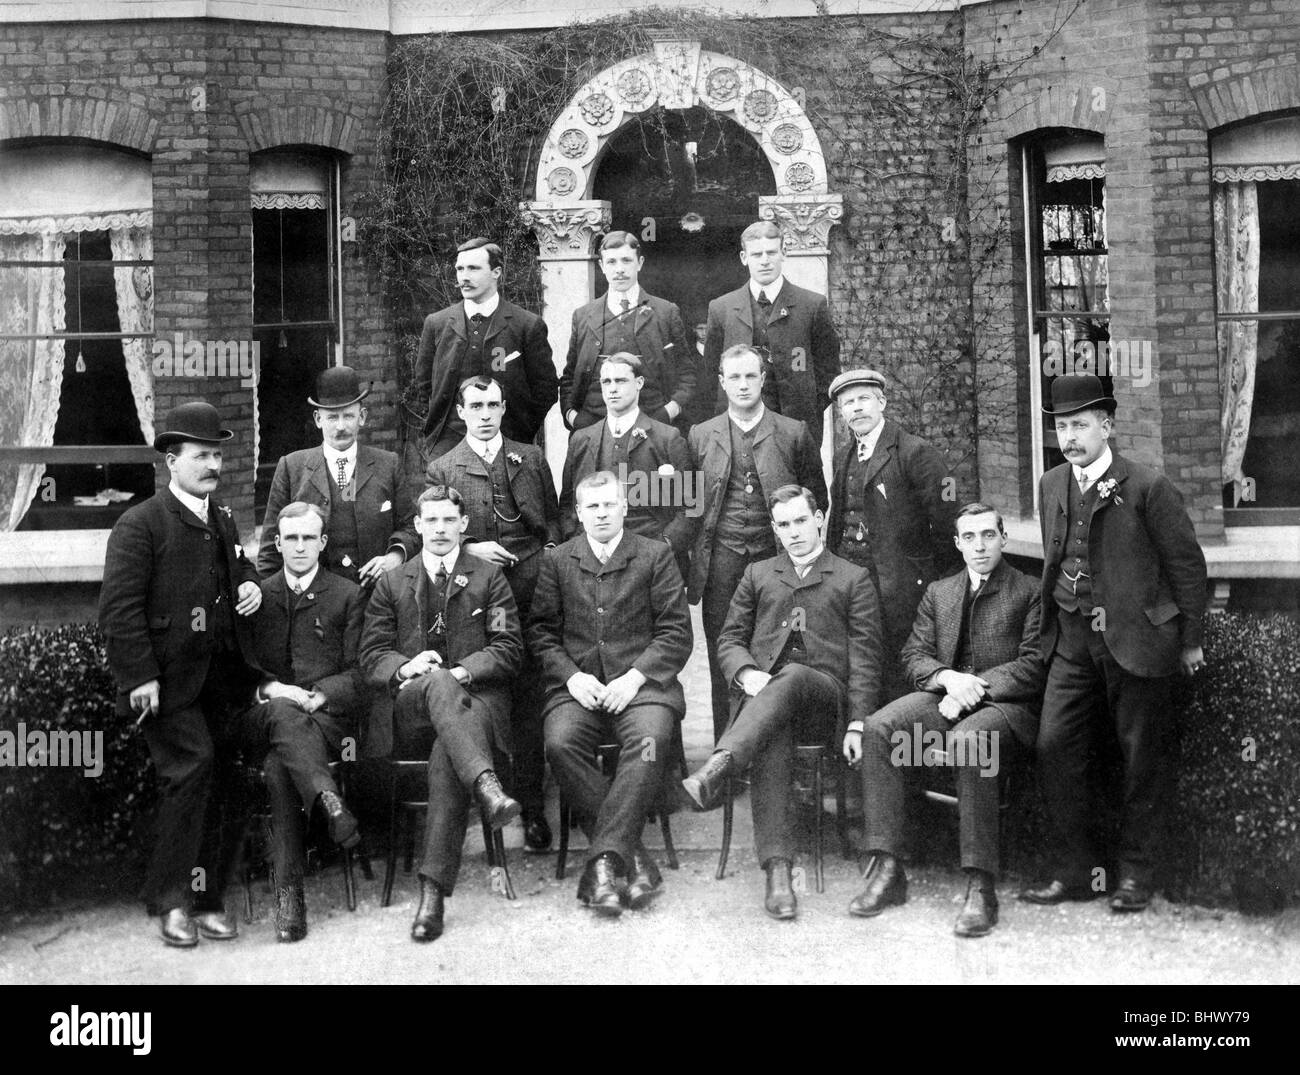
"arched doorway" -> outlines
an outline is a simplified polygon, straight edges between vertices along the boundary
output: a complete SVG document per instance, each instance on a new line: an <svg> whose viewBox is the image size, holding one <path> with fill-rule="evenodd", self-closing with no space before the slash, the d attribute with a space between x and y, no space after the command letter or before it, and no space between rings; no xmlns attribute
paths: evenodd
<svg viewBox="0 0 1300 1075"><path fill-rule="evenodd" d="M607 158L614 165L620 160L619 134L627 125L660 115L665 151L693 140L686 136L707 128L700 116L711 112L720 131L724 122L747 133L769 168L771 182L757 198L757 217L772 220L783 230L787 255L785 272L793 282L826 293L828 282L828 229L842 216L841 197L828 192L825 160L818 137L799 102L786 88L758 69L727 56L703 50L697 41L657 41L652 52L625 60L604 71L582 86L551 127L539 159L535 200L520 207L538 237L544 310L558 367L562 367L567 351L573 312L597 293L593 238L620 222L651 216L599 196L597 183ZM565 439L557 408L547 419L547 455L558 477L563 462ZM683 307L685 315L710 299L737 285L718 279L707 288L707 293ZM698 194L699 142L696 138L696 185ZM683 125L675 140L669 120ZM666 232L656 217L656 239ZM662 281L646 276L647 290ZM739 244L733 240L733 259Z"/></svg>

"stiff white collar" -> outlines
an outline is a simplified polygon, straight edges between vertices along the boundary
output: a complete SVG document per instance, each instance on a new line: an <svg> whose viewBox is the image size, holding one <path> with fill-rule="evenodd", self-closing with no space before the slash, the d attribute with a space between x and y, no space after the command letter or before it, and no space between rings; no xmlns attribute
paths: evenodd
<svg viewBox="0 0 1300 1075"><path fill-rule="evenodd" d="M471 317L477 313L489 318L497 309L500 303L500 293L498 292L480 303L466 298L464 301L466 317Z"/></svg>
<svg viewBox="0 0 1300 1075"><path fill-rule="evenodd" d="M291 591L297 586L302 592L306 592L310 587L319 570L319 563L313 566L309 572L301 576L296 576L292 574L286 566L284 573L287 585Z"/></svg>
<svg viewBox="0 0 1300 1075"><path fill-rule="evenodd" d="M611 414L607 415L606 423L611 436L616 438L628 432L637 422L640 414L639 407L635 407L617 419Z"/></svg>
<svg viewBox="0 0 1300 1075"><path fill-rule="evenodd" d="M618 292L611 288L606 292L607 308L611 314L617 315L622 313L622 301L626 299L629 304L629 309L635 309L640 300L640 290L639 285L635 285L625 292Z"/></svg>
<svg viewBox="0 0 1300 1075"><path fill-rule="evenodd" d="M485 441L466 435L465 441L474 453L486 462L489 455L494 459L499 455L503 447L503 437L499 432L491 441Z"/></svg>
<svg viewBox="0 0 1300 1075"><path fill-rule="evenodd" d="M621 542L625 530L620 530L608 543L601 543L596 541L587 534L587 538L590 548L597 559L607 561L613 554Z"/></svg>
<svg viewBox="0 0 1300 1075"><path fill-rule="evenodd" d="M169 489L177 499L206 525L209 521L208 512L208 497L199 498L182 490L174 479L169 483Z"/></svg>
<svg viewBox="0 0 1300 1075"><path fill-rule="evenodd" d="M765 415L765 405L760 402L754 418L742 420L732 409L728 408L728 414L732 422L736 424L743 432L748 432L756 427L762 420Z"/></svg>
<svg viewBox="0 0 1300 1075"><path fill-rule="evenodd" d="M752 298L757 302L761 294L765 293L770 303L774 305L784 285L785 281L782 273L773 281L765 285L760 285L755 281L750 279L749 286Z"/></svg>
<svg viewBox="0 0 1300 1075"><path fill-rule="evenodd" d="M1113 458L1110 448L1106 444L1101 455L1095 461L1083 469L1072 464L1072 468L1076 485L1079 481L1081 476L1086 476L1090 485L1095 484L1106 472L1112 464Z"/></svg>
<svg viewBox="0 0 1300 1075"><path fill-rule="evenodd" d="M882 433L884 424L883 417L877 424L873 430L867 434L856 438L860 449L860 456L864 449L867 459L873 454Z"/></svg>
<svg viewBox="0 0 1300 1075"><path fill-rule="evenodd" d="M440 557L426 550L422 550L423 563L428 576L432 581L437 573L439 563L444 564L447 575L451 577L460 552L460 547L458 543L451 551Z"/></svg>

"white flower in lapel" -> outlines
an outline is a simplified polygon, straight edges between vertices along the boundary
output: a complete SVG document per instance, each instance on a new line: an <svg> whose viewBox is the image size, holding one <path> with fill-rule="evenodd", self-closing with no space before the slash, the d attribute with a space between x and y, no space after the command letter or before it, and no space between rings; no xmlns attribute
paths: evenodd
<svg viewBox="0 0 1300 1075"><path fill-rule="evenodd" d="M522 457L518 452L507 452L507 459L511 462L517 465L522 464Z"/></svg>
<svg viewBox="0 0 1300 1075"><path fill-rule="evenodd" d="M1118 481L1113 478L1101 481L1097 484L1098 495L1101 500L1108 500L1118 487ZM1114 504L1123 504L1122 497L1116 495L1114 499Z"/></svg>
<svg viewBox="0 0 1300 1075"><path fill-rule="evenodd" d="M640 427L636 427L631 431L630 438L634 441L647 439L648 435L646 430Z"/></svg>
<svg viewBox="0 0 1300 1075"><path fill-rule="evenodd" d="M232 512L230 507L225 505L221 505L217 507L220 513L225 515L227 519L232 519Z"/></svg>
<svg viewBox="0 0 1300 1075"><path fill-rule="evenodd" d="M782 307L779 311L778 318L784 318L788 316L788 308Z"/></svg>
<svg viewBox="0 0 1300 1075"><path fill-rule="evenodd" d="M459 574L454 577L453 581L456 586L462 588L468 585L468 578L463 574Z"/></svg>

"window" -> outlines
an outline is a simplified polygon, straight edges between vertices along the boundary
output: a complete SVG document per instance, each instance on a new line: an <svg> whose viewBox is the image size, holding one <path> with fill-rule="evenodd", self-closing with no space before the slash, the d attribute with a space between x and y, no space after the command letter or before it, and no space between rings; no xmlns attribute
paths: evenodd
<svg viewBox="0 0 1300 1075"><path fill-rule="evenodd" d="M1217 327L1221 387L1224 395L1221 434L1226 524L1300 523L1300 477L1293 463L1300 426L1300 116L1260 122L1222 132L1211 139Z"/></svg>
<svg viewBox="0 0 1300 1075"><path fill-rule="evenodd" d="M1050 384L1057 374L1098 373L1108 391L1113 391L1109 347L1110 329L1104 147L1101 136L1076 132L1049 135L1024 147L1022 161L1024 189L1030 354L1034 367L1030 374L1033 433L1034 487L1042 473L1062 462L1051 418L1042 414L1041 405L1050 399Z"/></svg>
<svg viewBox="0 0 1300 1075"><path fill-rule="evenodd" d="M110 148L48 143L0 150L0 531L108 528L124 509L154 491L153 396L150 341L153 335L151 173L148 159Z"/></svg>
<svg viewBox="0 0 1300 1075"><path fill-rule="evenodd" d="M253 244L253 322L260 363L255 420L257 472L254 507L259 518L265 505L277 460L285 453L321 443L307 403L320 371L339 360L337 236L332 221L337 219L335 163L327 157L302 151L273 150L255 154L251 161Z"/></svg>

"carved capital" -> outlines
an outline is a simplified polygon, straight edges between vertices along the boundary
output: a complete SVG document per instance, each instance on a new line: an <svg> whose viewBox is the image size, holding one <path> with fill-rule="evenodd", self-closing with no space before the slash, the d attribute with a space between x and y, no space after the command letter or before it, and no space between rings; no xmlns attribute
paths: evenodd
<svg viewBox="0 0 1300 1075"><path fill-rule="evenodd" d="M592 257L595 236L608 229L612 221L612 206L609 201L591 200L559 205L549 202L525 202L520 204L521 214L538 238L540 259L545 260L586 260Z"/></svg>
<svg viewBox="0 0 1300 1075"><path fill-rule="evenodd" d="M772 221L781 229L786 255L791 256L826 255L828 251L829 230L843 217L842 194L820 194L763 196L759 198L759 215L761 219Z"/></svg>

